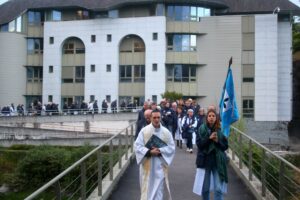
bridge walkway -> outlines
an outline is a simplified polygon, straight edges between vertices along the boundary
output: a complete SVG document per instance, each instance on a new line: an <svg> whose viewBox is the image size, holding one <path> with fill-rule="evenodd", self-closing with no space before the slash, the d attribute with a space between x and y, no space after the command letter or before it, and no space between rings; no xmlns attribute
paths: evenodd
<svg viewBox="0 0 300 200"><path fill-rule="evenodd" d="M170 167L169 173L170 183L170 188L172 195L172 200L199 200L202 198L192 192L192 191L196 169L195 167L196 153L191 154L187 153L184 149L177 148L174 160ZM140 196L139 181L139 168L137 164L135 159L134 159L121 179L109 199L112 200L138 200ZM255 199L251 192L244 183L238 176L234 171L230 165L228 165L228 178L229 176L228 193L224 197L225 200L251 200Z"/></svg>

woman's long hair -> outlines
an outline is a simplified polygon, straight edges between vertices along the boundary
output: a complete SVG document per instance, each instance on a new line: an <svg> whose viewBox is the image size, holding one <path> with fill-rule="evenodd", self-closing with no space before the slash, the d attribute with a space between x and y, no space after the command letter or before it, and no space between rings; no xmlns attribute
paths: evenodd
<svg viewBox="0 0 300 200"><path fill-rule="evenodd" d="M215 110L211 110L213 109L209 110L208 109L206 116L206 122L208 126L208 117L209 113L214 113L216 117L216 120L213 126L215 130L221 129L220 119L219 119L218 115Z"/></svg>

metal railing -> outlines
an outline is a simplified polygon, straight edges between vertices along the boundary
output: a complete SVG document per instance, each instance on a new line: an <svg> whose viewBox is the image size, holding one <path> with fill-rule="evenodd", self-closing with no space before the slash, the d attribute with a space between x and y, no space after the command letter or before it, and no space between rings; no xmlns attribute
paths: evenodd
<svg viewBox="0 0 300 200"><path fill-rule="evenodd" d="M110 113L137 112L143 108L142 106L137 106L129 107L131 106L127 106L125 107L118 107L114 109L110 108L103 110L100 107L98 110L78 109L70 109L50 110L24 110L23 112L19 112L15 111L14 112L8 111L0 111L0 117L5 117L24 116L45 116L72 115L88 115L101 114Z"/></svg>
<svg viewBox="0 0 300 200"><path fill-rule="evenodd" d="M231 127L231 134L229 138L229 146L231 150L232 154L231 156L233 161L235 161L237 155L238 159L238 166L241 171L244 167L244 164L248 169L248 176L247 178L250 183L254 178L258 178L261 183L260 192L260 196L265 197L271 195L273 200L275 198L281 200L300 200L300 169L295 166L282 157L274 153L244 133L234 127Z"/></svg>
<svg viewBox="0 0 300 200"><path fill-rule="evenodd" d="M133 153L134 131L134 122L126 128L106 141L105 143L97 147L75 163L30 195L24 200L39 199L55 199L59 200L64 199L78 199L85 200L96 188L98 192L98 196L102 196L104 192L103 189L103 183L104 177L108 177L111 182L114 177L114 166L117 164L120 170L123 166L122 159L123 156L127 161L129 158L129 153Z"/></svg>

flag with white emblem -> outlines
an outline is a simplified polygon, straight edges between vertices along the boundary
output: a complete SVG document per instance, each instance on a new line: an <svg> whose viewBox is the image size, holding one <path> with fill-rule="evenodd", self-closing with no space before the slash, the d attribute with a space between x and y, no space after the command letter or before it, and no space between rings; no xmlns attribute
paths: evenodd
<svg viewBox="0 0 300 200"><path fill-rule="evenodd" d="M219 106L220 106L220 115L222 126L222 130L225 136L229 138L230 130L230 125L235 122L239 119L239 114L236 102L234 89L234 85L232 71L230 67L232 63L232 58L229 63L229 66L226 80L224 85L222 94Z"/></svg>

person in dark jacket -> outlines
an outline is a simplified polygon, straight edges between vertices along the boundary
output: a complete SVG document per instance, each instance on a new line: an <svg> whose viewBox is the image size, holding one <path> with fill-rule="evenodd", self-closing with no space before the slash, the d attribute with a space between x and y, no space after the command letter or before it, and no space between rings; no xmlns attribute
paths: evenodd
<svg viewBox="0 0 300 200"><path fill-rule="evenodd" d="M107 113L108 105L106 100L104 99L102 102L102 111L103 113Z"/></svg>
<svg viewBox="0 0 300 200"><path fill-rule="evenodd" d="M227 185L228 181L227 170L227 164L225 150L229 149L228 148L228 143L227 139L223 134L220 127L220 122L216 112L213 110L208 110L206 117L206 123L202 124L199 130L197 135L197 139L196 143L198 147L198 152L196 161L197 169L194 185L193 192L201 196L203 200L210 200L210 188L213 188L214 194L214 200L223 200L223 194L227 192Z"/></svg>
<svg viewBox="0 0 300 200"><path fill-rule="evenodd" d="M143 128L151 123L151 114L152 110L148 109L146 109L144 113L144 119L146 120L141 120L137 122L136 132L135 135L135 140L138 136L138 135L142 128Z"/></svg>
<svg viewBox="0 0 300 200"><path fill-rule="evenodd" d="M117 113L117 100L115 100L111 103L111 107L112 113Z"/></svg>
<svg viewBox="0 0 300 200"><path fill-rule="evenodd" d="M95 100L93 104L93 109L95 114L98 114L98 110L99 110L97 102L97 100Z"/></svg>

